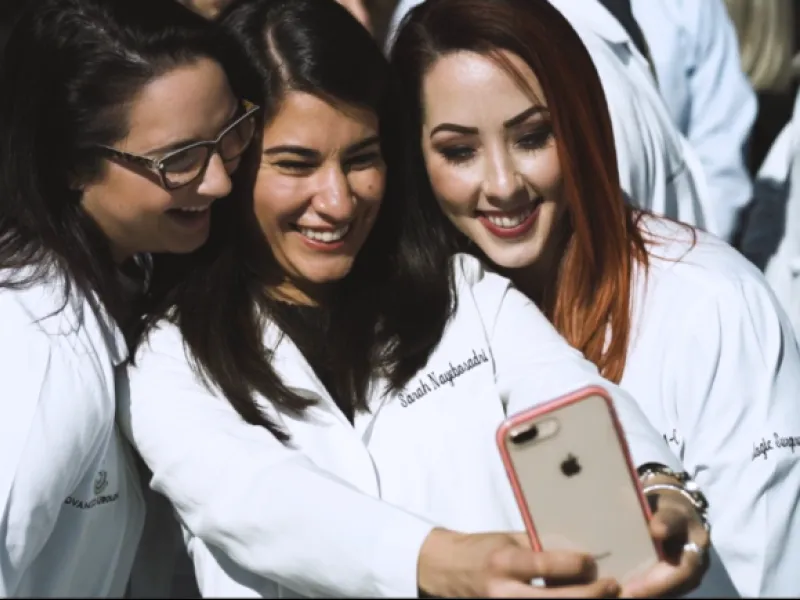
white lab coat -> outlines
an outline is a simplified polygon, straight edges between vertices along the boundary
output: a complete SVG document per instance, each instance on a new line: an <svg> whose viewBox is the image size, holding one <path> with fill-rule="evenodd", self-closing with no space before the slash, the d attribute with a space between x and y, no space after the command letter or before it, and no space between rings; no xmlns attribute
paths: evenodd
<svg viewBox="0 0 800 600"><path fill-rule="evenodd" d="M793 596L800 595L800 401L800 354L789 322L761 273L729 245L700 231L692 248L690 229L662 219L648 218L643 223L657 243L651 250L651 264L647 274L637 270L631 338L625 372L620 385L634 397L709 499L712 542L742 597Z"/></svg>
<svg viewBox="0 0 800 600"><path fill-rule="evenodd" d="M741 209L751 201L752 183L745 160L748 140L757 114L757 100L754 90L742 69L736 32L723 0L632 0L633 13L645 36L658 78L658 88L673 121L690 142L705 170L718 229L715 233L727 241L731 239Z"/></svg>
<svg viewBox="0 0 800 600"><path fill-rule="evenodd" d="M125 373L117 368L127 356L121 333L105 315L94 314L85 298L74 290L63 311L58 312L64 299L58 286L42 283L21 291L0 290L0 379L4 387L0 409L0 534L0 597L122 597L144 520L144 507L129 445L119 434L115 423L117 377Z"/></svg>
<svg viewBox="0 0 800 600"><path fill-rule="evenodd" d="M166 324L150 336L130 373L130 405L120 407L121 424L153 472L152 487L169 497L188 532L200 589L205 596L415 597L417 593L417 560L423 541L435 525L466 532L524 529L495 444L495 429L507 415L589 384L601 384L612 392L636 464L652 461L680 465L630 397L598 376L595 367L565 343L537 308L500 276L485 272L475 258L463 256L456 259L458 309L426 367L399 393L382 397L383 382L375 381L369 412L357 415L354 426L349 423L292 342L270 326L265 333L266 347L275 348L274 366L288 386L320 402L302 419L278 411L263 397L260 406L292 435L292 447L283 446L262 427L246 424L220 394L205 387L193 373L177 328Z"/></svg>
<svg viewBox="0 0 800 600"><path fill-rule="evenodd" d="M767 213L776 213L768 220L777 220L776 224L766 223L766 233L776 229L783 234L777 246L777 250L766 264L765 275L792 321L795 333L800 336L800 92L796 100L793 115L790 121L779 134L758 173L756 180L756 190L762 189L766 191L777 190L777 195L772 194L767 198L760 198L758 190L754 202L777 202L779 206L765 208Z"/></svg>
<svg viewBox="0 0 800 600"><path fill-rule="evenodd" d="M718 233L704 169L691 145L675 126L656 85L647 61L639 52L620 23L597 0L550 0L576 30L590 54L598 73L607 99L614 133L621 187L636 206ZM392 17L387 42L387 51L393 43L403 16L423 0L401 0Z"/></svg>

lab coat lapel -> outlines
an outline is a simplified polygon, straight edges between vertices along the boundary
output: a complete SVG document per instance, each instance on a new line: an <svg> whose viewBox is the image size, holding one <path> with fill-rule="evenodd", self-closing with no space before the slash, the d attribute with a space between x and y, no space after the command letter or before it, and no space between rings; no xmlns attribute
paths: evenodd
<svg viewBox="0 0 800 600"><path fill-rule="evenodd" d="M317 402L317 406L311 408L303 418L316 421L313 434L309 439L307 430L297 436L303 445L311 443L335 448L335 456L323 457L320 467L328 468L363 492L374 497L380 497L379 481L373 460L359 432L346 418L313 370L308 362L291 339L283 335L274 327L269 327L265 338L267 348L275 348L272 357L273 366L281 377L286 386L303 396L310 398ZM330 461L335 462L335 467L331 467Z"/></svg>
<svg viewBox="0 0 800 600"><path fill-rule="evenodd" d="M273 365L287 387L304 396L312 396L320 402L320 406L328 412L341 424L349 428L352 427L308 362L291 339L274 331L277 328L271 327L268 336L267 348L274 348Z"/></svg>

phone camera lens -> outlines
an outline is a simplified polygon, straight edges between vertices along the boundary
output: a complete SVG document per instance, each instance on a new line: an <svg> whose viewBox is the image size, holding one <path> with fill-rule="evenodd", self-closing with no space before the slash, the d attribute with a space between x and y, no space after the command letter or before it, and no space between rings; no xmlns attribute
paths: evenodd
<svg viewBox="0 0 800 600"><path fill-rule="evenodd" d="M532 441L538 437L539 433L538 427L536 425L532 425L524 430L517 433L512 437L512 443L519 445Z"/></svg>

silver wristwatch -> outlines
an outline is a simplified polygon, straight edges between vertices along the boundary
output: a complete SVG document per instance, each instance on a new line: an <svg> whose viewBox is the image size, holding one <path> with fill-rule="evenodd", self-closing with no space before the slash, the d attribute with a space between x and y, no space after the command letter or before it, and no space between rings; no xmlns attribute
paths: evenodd
<svg viewBox="0 0 800 600"><path fill-rule="evenodd" d="M700 517L706 530L710 530L710 525L707 518L709 504L707 499L694 480L685 472L677 473L665 466L657 463L648 463L637 468L645 496L651 493L661 491L672 491L680 494L690 502ZM658 476L666 476L680 481L680 485L669 483L654 483L648 485L648 481Z"/></svg>

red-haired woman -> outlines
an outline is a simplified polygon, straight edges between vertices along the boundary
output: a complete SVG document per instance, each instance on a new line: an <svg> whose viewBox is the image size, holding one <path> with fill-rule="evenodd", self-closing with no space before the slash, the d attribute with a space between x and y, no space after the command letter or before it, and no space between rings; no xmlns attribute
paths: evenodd
<svg viewBox="0 0 800 600"><path fill-rule="evenodd" d="M389 193L400 193L424 222L431 252L446 252L463 243L509 278L541 307L565 338L636 399L709 499L713 542L742 596L796 595L800 590L796 569L800 561L800 513L797 500L800 492L800 354L788 321L759 272L726 244L702 232L628 207L620 189L612 130L603 90L588 53L567 21L545 0L429 0L409 13L391 53L397 86L396 138L405 140L386 153L402 167L390 173ZM659 585L651 580L638 590L651 592Z"/></svg>

